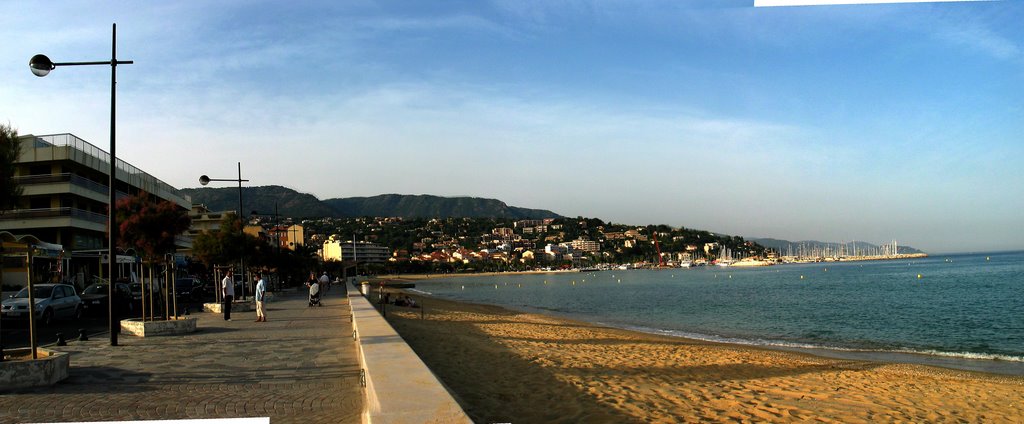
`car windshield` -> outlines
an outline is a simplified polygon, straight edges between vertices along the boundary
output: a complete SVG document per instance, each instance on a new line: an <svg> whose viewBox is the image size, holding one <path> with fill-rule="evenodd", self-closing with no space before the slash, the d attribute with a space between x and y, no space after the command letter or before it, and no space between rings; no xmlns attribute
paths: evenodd
<svg viewBox="0 0 1024 424"><path fill-rule="evenodd" d="M36 298L49 298L52 293L53 289L52 285L47 287L35 287L33 296ZM28 298L29 296L27 288L24 288L15 295L15 298Z"/></svg>
<svg viewBox="0 0 1024 424"><path fill-rule="evenodd" d="M105 284L94 284L84 289L83 294L108 294L108 286Z"/></svg>

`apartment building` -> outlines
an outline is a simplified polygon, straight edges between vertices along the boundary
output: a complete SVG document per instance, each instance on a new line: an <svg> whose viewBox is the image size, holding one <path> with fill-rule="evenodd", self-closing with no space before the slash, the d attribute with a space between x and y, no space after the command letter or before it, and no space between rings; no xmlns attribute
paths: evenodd
<svg viewBox="0 0 1024 424"><path fill-rule="evenodd" d="M375 243L362 241L356 242L350 241L343 241L336 236L332 236L324 242L321 252L323 260L328 261L356 261L362 263L386 263L392 256L389 248Z"/></svg>
<svg viewBox="0 0 1024 424"><path fill-rule="evenodd" d="M22 152L15 166L14 180L24 189L15 208L0 214L0 229L15 234L29 234L44 242L62 245L67 257L98 257L106 245L110 158L107 152L71 134L29 135L19 137ZM190 210L192 205L189 197L157 178L119 159L117 165L115 192L118 199L144 192L158 200L168 200L178 205L184 210ZM191 248L191 239L183 234L177 241L178 248Z"/></svg>

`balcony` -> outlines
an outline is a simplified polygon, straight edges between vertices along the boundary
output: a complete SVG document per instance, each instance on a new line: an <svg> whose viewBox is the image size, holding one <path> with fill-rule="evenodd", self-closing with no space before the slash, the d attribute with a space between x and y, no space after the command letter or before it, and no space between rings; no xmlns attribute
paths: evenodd
<svg viewBox="0 0 1024 424"><path fill-rule="evenodd" d="M61 208L18 209L0 213L0 228L7 230L14 230L40 228L51 228L68 227L81 228L96 231L106 231L107 215L68 207Z"/></svg>

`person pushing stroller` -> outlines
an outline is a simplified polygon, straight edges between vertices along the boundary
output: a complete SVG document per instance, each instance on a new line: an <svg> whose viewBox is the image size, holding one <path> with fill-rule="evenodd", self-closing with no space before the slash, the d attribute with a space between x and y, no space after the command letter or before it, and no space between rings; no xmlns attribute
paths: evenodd
<svg viewBox="0 0 1024 424"><path fill-rule="evenodd" d="M320 285L318 281L315 277L311 275L312 278L310 280L307 284L309 288L309 306L320 306Z"/></svg>

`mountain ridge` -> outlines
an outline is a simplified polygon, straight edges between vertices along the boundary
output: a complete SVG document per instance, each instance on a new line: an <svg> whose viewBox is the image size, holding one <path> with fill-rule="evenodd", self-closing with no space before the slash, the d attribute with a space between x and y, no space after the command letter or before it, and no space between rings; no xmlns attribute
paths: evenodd
<svg viewBox="0 0 1024 424"><path fill-rule="evenodd" d="M277 215L298 218L330 217L347 218L366 216L394 216L406 218L447 218L451 217L528 219L561 218L562 216L549 210L514 207L500 200L466 196L448 197L429 195L385 194L365 197L334 198L322 200L311 194L302 193L283 186L272 185L268 186L242 187L243 214L247 215L255 211L260 215ZM230 187L202 187L179 189L196 204L203 204L211 210L237 210L239 189Z"/></svg>

